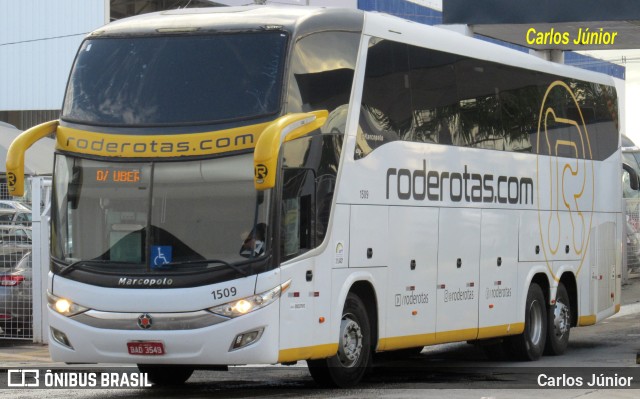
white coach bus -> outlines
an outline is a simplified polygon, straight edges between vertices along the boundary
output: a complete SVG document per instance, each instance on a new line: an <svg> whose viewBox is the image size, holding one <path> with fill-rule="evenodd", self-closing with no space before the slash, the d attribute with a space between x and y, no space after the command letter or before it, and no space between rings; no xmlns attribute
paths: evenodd
<svg viewBox="0 0 640 399"><path fill-rule="evenodd" d="M90 33L80 48L71 72L60 118L27 131L12 145L7 163L12 192L18 196L23 188L23 153L35 141L51 132L57 136L51 239L51 267L48 287L51 359L71 363L135 363L157 383L184 383L195 369L219 365L293 363L306 359L312 376L321 384L345 387L358 383L376 353L458 341L484 342L489 352L505 349L517 358L532 360L565 352L571 327L591 325L619 311L623 229L617 99L610 77L548 62L492 44L382 14L338 9L250 7L169 11L117 21Z"/></svg>

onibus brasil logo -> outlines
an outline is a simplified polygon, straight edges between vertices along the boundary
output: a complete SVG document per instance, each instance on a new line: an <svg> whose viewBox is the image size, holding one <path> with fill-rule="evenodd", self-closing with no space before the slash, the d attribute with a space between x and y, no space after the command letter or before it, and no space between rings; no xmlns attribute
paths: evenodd
<svg viewBox="0 0 640 399"><path fill-rule="evenodd" d="M592 222L592 213L594 206L594 163L586 125L577 98L569 86L561 81L554 81L548 88L543 99L539 117L537 141L538 156L537 161L537 200L542 251L550 272L554 275L550 259L562 256L580 261L577 273L582 268L588 247ZM566 117L569 109L574 119Z"/></svg>

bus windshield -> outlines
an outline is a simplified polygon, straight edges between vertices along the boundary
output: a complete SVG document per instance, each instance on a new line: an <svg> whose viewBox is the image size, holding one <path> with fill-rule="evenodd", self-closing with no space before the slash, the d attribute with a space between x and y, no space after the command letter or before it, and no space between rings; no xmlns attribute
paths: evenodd
<svg viewBox="0 0 640 399"><path fill-rule="evenodd" d="M148 273L202 272L233 268L250 263L251 259L261 258L266 253L269 196L254 190L252 154L184 162L104 162L73 157L58 154L56 158L52 220L52 258L62 267L81 263L83 269L99 272Z"/></svg>
<svg viewBox="0 0 640 399"><path fill-rule="evenodd" d="M83 41L71 73L63 106L62 119L83 124L110 126L176 126L214 123L252 118L274 114L279 110L287 35L282 32L254 32L228 34L93 38Z"/></svg>

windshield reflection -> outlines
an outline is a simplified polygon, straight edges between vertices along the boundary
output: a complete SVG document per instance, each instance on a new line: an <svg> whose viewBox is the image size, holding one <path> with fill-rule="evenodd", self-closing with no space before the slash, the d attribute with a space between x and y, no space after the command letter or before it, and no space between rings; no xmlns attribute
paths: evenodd
<svg viewBox="0 0 640 399"><path fill-rule="evenodd" d="M254 189L252 155L246 154L232 157L184 162L110 163L58 155L56 161L52 246L52 256L64 265L99 271L170 273L215 270L233 266L264 255L267 247L269 196ZM261 238L251 240L248 247L247 237Z"/></svg>

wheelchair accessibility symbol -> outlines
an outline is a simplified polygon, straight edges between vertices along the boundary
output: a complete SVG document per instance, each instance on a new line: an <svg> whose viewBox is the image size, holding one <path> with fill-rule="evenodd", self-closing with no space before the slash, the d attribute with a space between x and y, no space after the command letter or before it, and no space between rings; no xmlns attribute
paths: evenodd
<svg viewBox="0 0 640 399"><path fill-rule="evenodd" d="M172 262L172 246L152 246L152 268L160 268L164 265Z"/></svg>

